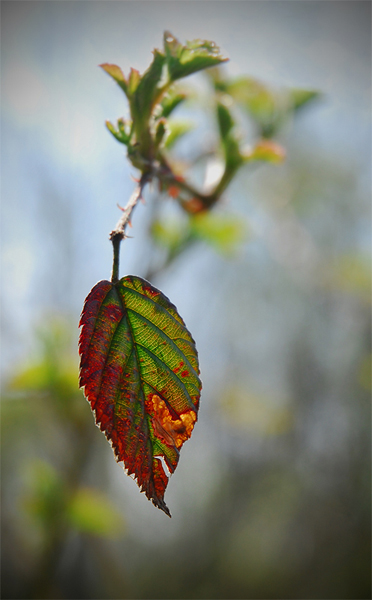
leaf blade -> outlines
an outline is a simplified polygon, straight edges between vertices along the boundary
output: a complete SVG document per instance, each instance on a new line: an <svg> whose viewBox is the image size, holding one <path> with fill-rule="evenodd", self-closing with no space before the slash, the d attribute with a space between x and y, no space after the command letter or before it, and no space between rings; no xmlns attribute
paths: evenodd
<svg viewBox="0 0 372 600"><path fill-rule="evenodd" d="M183 45L168 31L164 31L164 47L170 80L174 81L210 67L212 67L229 60L221 56L219 48L213 42L205 40L194 40Z"/></svg>
<svg viewBox="0 0 372 600"><path fill-rule="evenodd" d="M128 84L123 73L121 69L118 65L108 63L104 63L99 65L104 71L114 79L127 95L128 89Z"/></svg>
<svg viewBox="0 0 372 600"><path fill-rule="evenodd" d="M168 483L168 477L163 468L163 459L170 473L175 471L179 458L179 452L183 444L191 435L197 416L201 386L197 354L194 341L174 306L164 294L139 277L129 276L123 278L116 284L102 280L92 289L85 302L80 322L81 329L79 345L81 359L80 383L95 415L96 423L111 443L117 460L123 462L128 474L133 474L140 488L155 505L170 516L169 511L164 501L164 493Z"/></svg>

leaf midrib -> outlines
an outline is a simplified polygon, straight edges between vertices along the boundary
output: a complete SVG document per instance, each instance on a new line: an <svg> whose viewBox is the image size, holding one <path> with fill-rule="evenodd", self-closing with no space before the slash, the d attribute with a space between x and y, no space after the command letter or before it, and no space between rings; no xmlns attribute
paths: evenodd
<svg viewBox="0 0 372 600"><path fill-rule="evenodd" d="M140 387L141 399L138 399L142 409L142 415L141 428L146 418L146 425L147 429L146 436L146 440L150 445L152 459L154 454L152 441L149 432L149 425L147 420L147 416L145 408L145 397L143 387L143 380L140 362L136 346L136 344L127 308L125 302L125 297L123 292L123 298L120 293L120 289L118 286L120 280L117 284L113 284L113 288L115 291L124 314L127 316L128 326L137 363L138 370L140 378ZM155 490L155 483L152 463L150 466L151 472L151 476ZM135 451L134 452L134 456L136 456L139 442L139 435L137 435ZM134 420L133 418L130 431L133 431L133 426ZM137 473L136 476L138 478Z"/></svg>

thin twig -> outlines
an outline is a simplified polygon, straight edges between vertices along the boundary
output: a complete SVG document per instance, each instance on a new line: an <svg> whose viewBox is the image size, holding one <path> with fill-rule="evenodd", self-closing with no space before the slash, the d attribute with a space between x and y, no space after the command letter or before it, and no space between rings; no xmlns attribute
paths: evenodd
<svg viewBox="0 0 372 600"><path fill-rule="evenodd" d="M121 241L126 237L125 232L126 227L130 221L132 213L139 200L142 199L142 195L144 187L151 178L151 173L146 173L142 175L137 186L124 209L120 209L124 212L115 227L110 233L109 238L112 242L113 246L113 266L111 279L112 283L116 283L119 279L119 254Z"/></svg>
<svg viewBox="0 0 372 600"><path fill-rule="evenodd" d="M125 236L125 230L128 223L130 222L131 214L139 200L142 198L142 194L144 187L149 180L151 176L147 173L142 175L138 185L132 194L127 204L124 209L121 209L123 213L121 217L117 223L114 229L110 232L109 239L113 240L114 237L121 236L122 240Z"/></svg>

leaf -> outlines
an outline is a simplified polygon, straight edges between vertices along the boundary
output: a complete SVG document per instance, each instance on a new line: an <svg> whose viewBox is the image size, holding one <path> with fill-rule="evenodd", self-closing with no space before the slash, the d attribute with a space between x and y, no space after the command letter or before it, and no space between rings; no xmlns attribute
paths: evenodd
<svg viewBox="0 0 372 600"><path fill-rule="evenodd" d="M243 161L243 159L240 150L239 143L233 132L234 121L228 108L221 102L217 102L217 117L221 140L227 169L236 169Z"/></svg>
<svg viewBox="0 0 372 600"><path fill-rule="evenodd" d="M168 128L168 134L165 141L165 149L169 150L175 145L177 141L187 133L191 131L194 127L193 123L189 121L177 119L173 119L167 122Z"/></svg>
<svg viewBox="0 0 372 600"><path fill-rule="evenodd" d="M117 130L111 122L107 120L105 123L107 128L117 141L126 145L130 142L130 138L131 128L130 123L124 121L124 119L118 119L117 124Z"/></svg>
<svg viewBox="0 0 372 600"><path fill-rule="evenodd" d="M140 82L141 77L139 71L135 69L131 68L130 71L128 82L128 96L131 97L135 92Z"/></svg>
<svg viewBox="0 0 372 600"><path fill-rule="evenodd" d="M54 467L46 461L42 460L34 460L27 463L27 469L26 473L28 490L24 499L24 509L33 519L37 524L44 528L48 529L52 528L56 521L61 518L64 512L66 504L66 496L62 479Z"/></svg>
<svg viewBox="0 0 372 600"><path fill-rule="evenodd" d="M157 122L155 132L155 147L158 148L162 143L167 132L167 124L166 119L162 118Z"/></svg>
<svg viewBox="0 0 372 600"><path fill-rule="evenodd" d="M154 59L150 66L140 79L135 90L133 101L140 118L144 119L149 117L159 92L159 88L158 85L160 81L165 60L165 56L157 50L154 50Z"/></svg>
<svg viewBox="0 0 372 600"><path fill-rule="evenodd" d="M177 219L169 219L166 221L163 219L156 219L152 224L151 231L153 238L158 245L166 248L171 251L179 246L189 234L189 229L184 223Z"/></svg>
<svg viewBox="0 0 372 600"><path fill-rule="evenodd" d="M275 110L276 98L272 91L266 86L258 80L248 77L240 77L231 82L227 87L228 93L239 102L245 105L257 119L262 120L268 119Z"/></svg>
<svg viewBox="0 0 372 600"><path fill-rule="evenodd" d="M251 152L247 154L246 161L254 160L268 162L276 164L282 163L286 156L285 149L281 145L277 143L272 140L263 138L256 145Z"/></svg>
<svg viewBox="0 0 372 600"><path fill-rule="evenodd" d="M242 218L209 212L193 215L190 219L191 229L195 236L213 246L224 255L229 256L233 255L247 236L247 227Z"/></svg>
<svg viewBox="0 0 372 600"><path fill-rule="evenodd" d="M168 483L167 471L173 473L178 463L180 450L183 444L190 436L197 418L201 386L197 354L194 341L174 306L167 297L145 280L134 276L126 276L115 284L108 281L101 281L92 289L85 302L80 321L81 330L79 343L80 361L80 384L95 414L96 422L112 445L117 460L123 463L128 474L134 476L140 488L155 505L170 516L164 500L164 493Z"/></svg>
<svg viewBox="0 0 372 600"><path fill-rule="evenodd" d="M170 80L173 81L199 71L219 64L228 60L220 55L220 51L214 42L203 40L194 40L191 42L186 42L186 45L182 45L169 31L164 32L164 45Z"/></svg>
<svg viewBox="0 0 372 600"><path fill-rule="evenodd" d="M227 107L223 103L219 102L217 104L217 114L220 133L222 140L226 139L234 126L234 122L232 117Z"/></svg>
<svg viewBox="0 0 372 600"><path fill-rule="evenodd" d="M247 77L239 77L230 83L227 87L227 92L246 109L258 127L260 135L267 138L272 137L277 131L281 124L281 120L286 112L285 108L286 102L282 95L274 92L261 82L255 79Z"/></svg>
<svg viewBox="0 0 372 600"><path fill-rule="evenodd" d="M248 224L240 218L225 214L220 214L210 211L187 216L186 219L178 219L172 218L155 220L151 228L151 232L155 242L160 246L164 247L173 255L177 253L179 249L184 248L186 244L199 240L205 242L225 256L233 256L236 252L241 244L248 238Z"/></svg>
<svg viewBox="0 0 372 600"><path fill-rule="evenodd" d="M320 95L319 92L313 90L309 90L293 88L289 92L291 97L293 110L297 111L308 104L310 102L315 99L318 99Z"/></svg>
<svg viewBox="0 0 372 600"><path fill-rule="evenodd" d="M174 110L179 104L186 100L187 97L185 93L179 92L179 93L174 90L170 90L166 96L162 99L161 104L161 117L168 117Z"/></svg>
<svg viewBox="0 0 372 600"><path fill-rule="evenodd" d="M155 243L159 246L167 249L168 259L171 259L176 257L192 243L196 238L191 229L189 220L186 216L186 219L166 219L168 220L161 219L154 221L151 228L151 233Z"/></svg>
<svg viewBox="0 0 372 600"><path fill-rule="evenodd" d="M116 81L126 94L127 94L128 89L128 85L123 73L120 67L114 64L111 64L106 63L99 65L103 70L104 70Z"/></svg>
<svg viewBox="0 0 372 600"><path fill-rule="evenodd" d="M92 488L84 487L79 489L71 501L67 509L67 513L70 524L79 531L86 533L103 537L114 538L119 536L123 533L124 527L124 522L121 514L117 511L108 498L101 492Z"/></svg>

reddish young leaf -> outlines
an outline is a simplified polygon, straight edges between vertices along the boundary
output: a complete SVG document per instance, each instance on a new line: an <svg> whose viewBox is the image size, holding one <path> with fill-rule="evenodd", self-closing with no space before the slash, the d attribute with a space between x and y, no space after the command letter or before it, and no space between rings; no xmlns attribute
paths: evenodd
<svg viewBox="0 0 372 600"><path fill-rule="evenodd" d="M80 321L81 330L79 343L80 363L80 384L95 414L96 422L112 445L117 460L123 463L128 474L134 476L140 488L155 505L170 516L164 500L164 493L168 483L168 473L173 473L178 463L180 450L183 444L191 435L197 416L201 388L197 354L194 341L174 306L164 294L140 277L126 276L115 284L108 281L101 281L93 288L86 299Z"/></svg>

